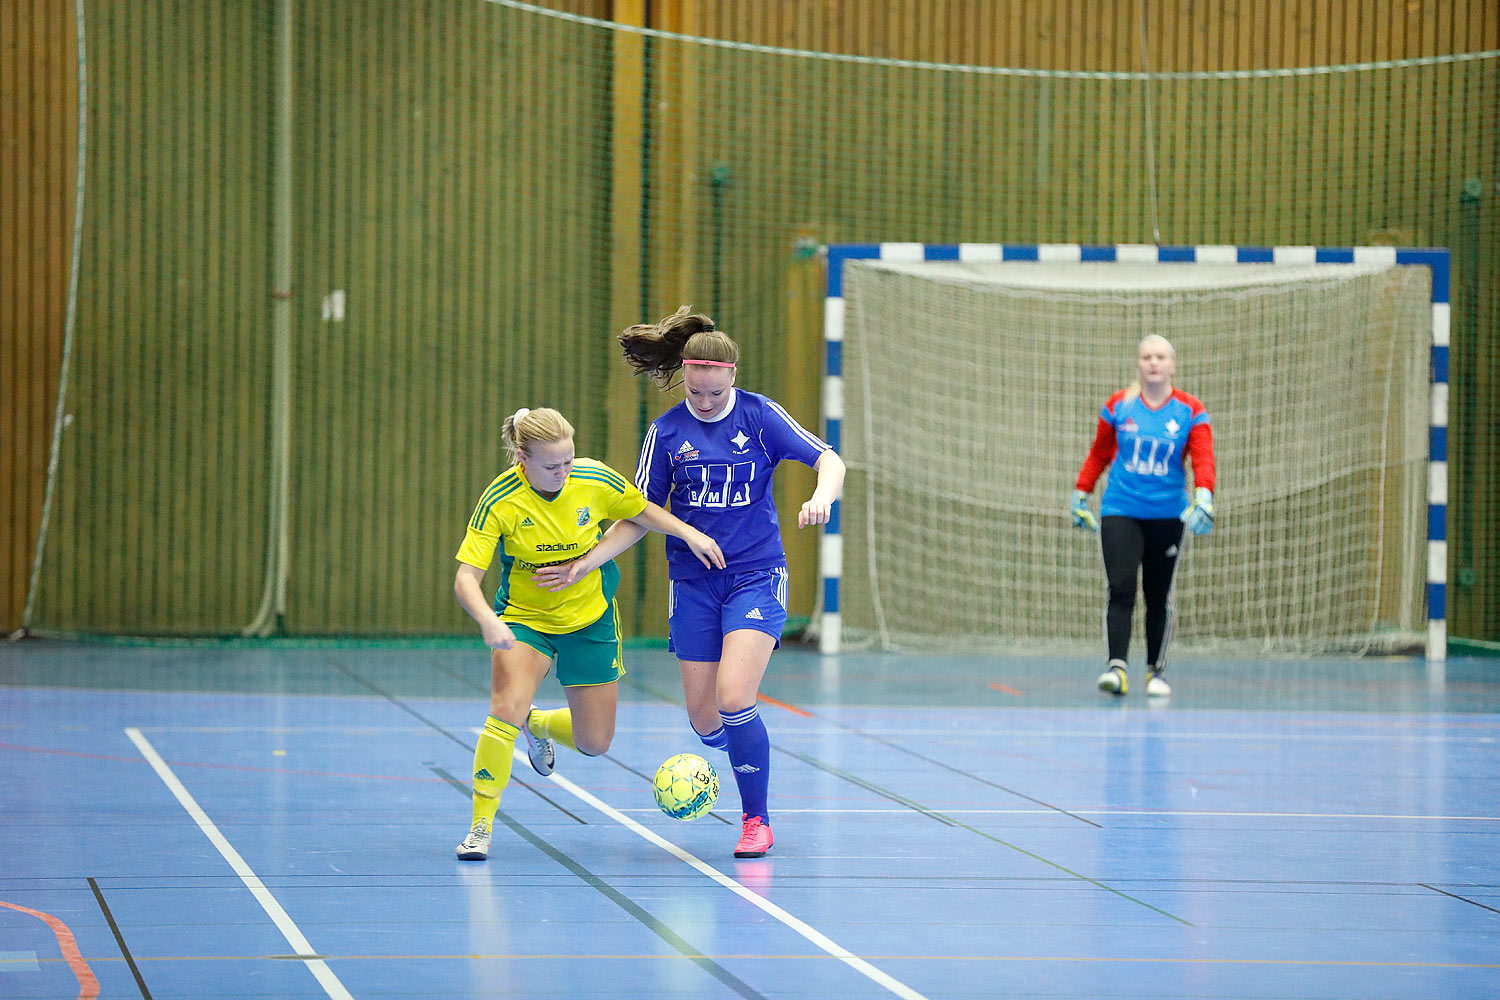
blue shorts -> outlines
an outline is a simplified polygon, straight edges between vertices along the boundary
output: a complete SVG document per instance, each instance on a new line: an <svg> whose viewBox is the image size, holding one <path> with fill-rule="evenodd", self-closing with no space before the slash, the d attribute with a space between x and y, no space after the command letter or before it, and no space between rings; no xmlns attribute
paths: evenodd
<svg viewBox="0 0 1500 1000"><path fill-rule="evenodd" d="M749 628L767 633L775 639L778 647L787 616L787 567L738 572L721 572L685 580L671 581L669 601L669 650L685 661L717 662L721 657L724 636L732 631Z"/></svg>

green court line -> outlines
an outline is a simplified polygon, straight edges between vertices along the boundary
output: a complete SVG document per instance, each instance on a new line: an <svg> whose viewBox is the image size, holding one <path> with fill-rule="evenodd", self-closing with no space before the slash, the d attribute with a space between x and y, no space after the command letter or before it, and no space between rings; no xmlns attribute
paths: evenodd
<svg viewBox="0 0 1500 1000"><path fill-rule="evenodd" d="M590 871L501 810L497 810L496 817L518 835L624 910L645 927L706 972L748 1000L768 1000L764 996L689 943L663 922ZM429 769L469 799L470 788L441 768L434 767Z"/></svg>
<svg viewBox="0 0 1500 1000"><path fill-rule="evenodd" d="M776 747L781 752L798 759L811 766L834 775L882 796L906 805L922 814L951 826L958 827L1031 858L1081 881L1090 884L1187 926L1195 926L1192 922L1130 895L1107 884L1066 867L1020 846L1001 839L954 818L933 810L873 783L848 773L814 757L780 747Z"/></svg>

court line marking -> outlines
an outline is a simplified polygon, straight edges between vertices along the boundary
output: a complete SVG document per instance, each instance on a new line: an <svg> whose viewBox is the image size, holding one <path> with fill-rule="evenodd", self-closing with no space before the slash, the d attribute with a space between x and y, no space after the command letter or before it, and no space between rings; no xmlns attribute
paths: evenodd
<svg viewBox="0 0 1500 1000"><path fill-rule="evenodd" d="M642 926L671 946L676 952L748 1000L769 1000L765 996L720 964L707 957L668 924L650 912L626 894L517 820L503 809L497 809L496 822L503 822L509 829L569 872L571 877L580 880L626 912ZM471 789L443 769L433 766L433 772L443 777L456 790L467 797L471 796Z"/></svg>
<svg viewBox="0 0 1500 1000"><path fill-rule="evenodd" d="M736 881L598 798L566 778L554 773L548 779L603 814L737 895L796 932L820 949L905 1000L929 1000L925 996L851 952L805 922ZM525 757L518 751L517 761Z"/></svg>
<svg viewBox="0 0 1500 1000"><path fill-rule="evenodd" d="M152 1000L151 994L107 902L94 877L89 877L87 881L108 924L124 959L129 966L143 1000Z"/></svg>
<svg viewBox="0 0 1500 1000"><path fill-rule="evenodd" d="M1419 883L1422 887L1445 896L1470 904L1493 913L1500 913L1500 909L1495 908L1458 894L1447 891L1427 883Z"/></svg>
<svg viewBox="0 0 1500 1000"><path fill-rule="evenodd" d="M283 908L216 826L138 728L128 726L124 732L201 830L214 845L262 907L291 946L295 954L311 972L332 1000L353 1000L352 996L307 940Z"/></svg>
<svg viewBox="0 0 1500 1000"><path fill-rule="evenodd" d="M46 925L54 934L61 954L76 979L79 989L78 1000L93 1000L99 996L100 988L98 982L87 961L83 958L73 933L61 919L53 915L18 904L0 901L1 906L35 917Z"/></svg>
<svg viewBox="0 0 1500 1000"><path fill-rule="evenodd" d="M808 718L815 718L814 713L791 704L762 693L757 693L757 700L776 706L793 713Z"/></svg>
<svg viewBox="0 0 1500 1000"><path fill-rule="evenodd" d="M1072 815L1235 818L1253 818L1500 822L1500 816L1420 814L1372 814L1234 810L1143 810L1075 808L1066 810L1050 806L1040 809L1014 808L965 808L943 810L946 815ZM252 765L236 765L202 761L174 761L176 767L407 783L443 783L443 779L403 775L375 774ZM0 742L0 750L108 761L134 762L137 758L118 755L83 752ZM778 808L777 812L790 814L873 815L913 815L910 809L833 808ZM152 727L156 730L178 733L215 732L301 732L298 727ZM583 821L554 803L521 777L512 780L579 822ZM980 782L1033 801L1037 800L977 777ZM606 753L606 758L638 776L645 776ZM656 810L640 808L621 811L654 815ZM858 730L841 727L840 731L870 736ZM875 738L877 742L900 749L899 745ZM413 727L413 731L428 732L431 728ZM676 727L662 731L678 732Z"/></svg>
<svg viewBox="0 0 1500 1000"><path fill-rule="evenodd" d="M1076 811L1066 809L989 779L971 771L925 755L910 747L849 724L836 723L842 730L872 741L960 776L1003 792L1009 795L1032 803L1096 828L1102 828L1100 824L1086 818ZM912 804L902 797L840 771L812 757L790 749L777 743L772 748L799 759L812 766L828 771L862 786L885 797L908 804Z"/></svg>
<svg viewBox="0 0 1500 1000"><path fill-rule="evenodd" d="M1098 809L1075 808L1067 811L1081 815L1166 817L1327 819L1350 820L1464 821L1492 823L1500 822L1500 816L1397 814L1312 813L1294 812L1242 811ZM792 808L777 806L778 814L887 815L925 815L909 809L856 808ZM1060 814L1058 809L1001 808L989 809L943 809L943 815L1007 816L1020 815L1055 816ZM623 811L651 815L655 811L648 808L634 808Z"/></svg>
<svg viewBox="0 0 1500 1000"><path fill-rule="evenodd" d="M920 803L883 788L873 783L843 771L813 757L772 745L777 749L816 768L843 778L876 794L907 805L917 813L950 826L962 829L1007 848L1066 874L1187 926L1195 926L1192 922L1122 891L1105 882L1068 868L1037 853L954 818L946 813L931 809Z"/></svg>
<svg viewBox="0 0 1500 1000"><path fill-rule="evenodd" d="M963 955L910 955L886 954L870 956L878 959L917 962L950 962L954 961L1040 963L1118 963L1172 965L1243 965L1453 969L1500 969L1500 963L1462 963L1362 960L1207 957ZM683 956L658 953L479 953L467 952L458 954L378 954L366 953L330 956L341 961L550 961L599 960L680 961ZM235 962L254 961L280 957L261 955L216 955L142 956L141 962ZM715 960L786 960L793 961L826 960L834 956L815 952L803 954L723 953L703 956ZM94 959L99 963L122 962L121 958L106 957ZM38 964L59 963L62 959L38 958Z"/></svg>
<svg viewBox="0 0 1500 1000"><path fill-rule="evenodd" d="M437 732L467 750L472 750L473 744L465 744L445 728L414 709L403 700L397 697L366 678L357 671L340 661L337 657L329 656L327 662L361 686L383 699L394 707L418 720L431 731ZM586 823L583 819L573 814L543 794L539 790L517 776L512 778L512 783L519 785L542 799L580 824Z"/></svg>

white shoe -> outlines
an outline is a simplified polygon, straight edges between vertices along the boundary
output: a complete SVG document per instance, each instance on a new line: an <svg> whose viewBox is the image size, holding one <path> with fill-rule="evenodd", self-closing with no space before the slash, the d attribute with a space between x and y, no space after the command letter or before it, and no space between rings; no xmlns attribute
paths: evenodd
<svg viewBox="0 0 1500 1000"><path fill-rule="evenodd" d="M1125 665L1113 660L1109 668L1099 676L1097 683L1100 690L1117 695L1126 695L1128 687L1128 680Z"/></svg>
<svg viewBox="0 0 1500 1000"><path fill-rule="evenodd" d="M489 852L491 841L491 827L490 822L483 819L478 819L474 823L467 836L456 848L456 856L459 860L478 861L485 860Z"/></svg>
<svg viewBox="0 0 1500 1000"><path fill-rule="evenodd" d="M1153 697L1170 697L1172 691L1171 687L1159 671L1149 671L1146 691L1147 695Z"/></svg>
<svg viewBox="0 0 1500 1000"><path fill-rule="evenodd" d="M550 739L534 736L530 729L530 716L538 710L533 705L529 710L526 722L523 728L527 744L527 755L533 769L542 776L551 775L555 768L556 751L554 741Z"/></svg>

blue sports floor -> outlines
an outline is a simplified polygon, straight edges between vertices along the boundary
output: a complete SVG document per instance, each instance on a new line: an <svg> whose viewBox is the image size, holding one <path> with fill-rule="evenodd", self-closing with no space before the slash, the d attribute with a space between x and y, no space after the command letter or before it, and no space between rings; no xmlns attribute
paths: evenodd
<svg viewBox="0 0 1500 1000"><path fill-rule="evenodd" d="M482 647L136 646L32 641L0 646L0 1000L15 998L890 998L1367 998L1397 1000L1500 997L1500 660L1453 660L1439 673L1417 659L1222 661L1176 657L1170 703L1097 693L1095 660L857 654L831 658L788 647L773 660L761 709L771 732L774 851L766 860L735 861L739 803L724 755L698 747L686 726L675 662L662 650L630 650L615 747L596 760L560 750L556 776L542 780L519 760L487 863L456 862L452 849L467 830L472 743L486 713L488 660ZM648 779L661 759L693 749L716 765L726 788L712 816L677 824L655 810ZM561 690L549 679L538 702L557 705Z"/></svg>

